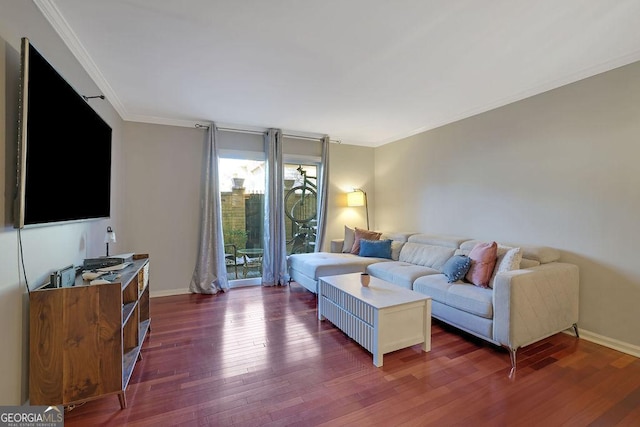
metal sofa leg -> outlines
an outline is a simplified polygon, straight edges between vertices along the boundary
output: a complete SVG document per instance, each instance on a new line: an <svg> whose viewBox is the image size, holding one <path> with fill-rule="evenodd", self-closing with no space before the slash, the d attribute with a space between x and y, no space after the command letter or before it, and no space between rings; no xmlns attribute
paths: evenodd
<svg viewBox="0 0 640 427"><path fill-rule="evenodd" d="M507 349L509 353L510 357L511 364L511 368L508 376L511 380L515 380L516 366L516 358L517 348L513 348L503 345L503 347Z"/></svg>
<svg viewBox="0 0 640 427"><path fill-rule="evenodd" d="M508 352L509 351L512 368L513 371L515 371L516 367L516 355L517 349L512 348L508 348Z"/></svg>
<svg viewBox="0 0 640 427"><path fill-rule="evenodd" d="M574 331L577 338L580 338L579 333L578 327L577 323L574 323L573 326Z"/></svg>

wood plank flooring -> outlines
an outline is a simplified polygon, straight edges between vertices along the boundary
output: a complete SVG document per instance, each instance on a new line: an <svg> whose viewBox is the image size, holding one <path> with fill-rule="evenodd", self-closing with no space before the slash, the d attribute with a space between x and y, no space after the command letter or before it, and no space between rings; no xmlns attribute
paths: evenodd
<svg viewBox="0 0 640 427"><path fill-rule="evenodd" d="M142 350L143 360L138 363L127 391L128 408L121 411L116 395L85 403L65 414L65 426L149 426L170 425L193 426L318 426L447 426L451 425L496 426L640 426L640 359L561 333L519 351L518 368L514 378L509 378L510 365L508 352L434 321L432 328L432 352L422 353L419 345L385 355L383 368L374 368L371 355L328 322L317 322L316 297L294 283L289 287L255 287L237 288L216 296L184 295L151 299L152 331Z"/></svg>

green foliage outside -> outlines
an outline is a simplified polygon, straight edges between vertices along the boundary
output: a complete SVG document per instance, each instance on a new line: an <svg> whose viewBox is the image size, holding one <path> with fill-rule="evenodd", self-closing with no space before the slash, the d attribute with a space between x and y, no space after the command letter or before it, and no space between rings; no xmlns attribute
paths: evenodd
<svg viewBox="0 0 640 427"><path fill-rule="evenodd" d="M248 236L246 230L236 229L232 229L224 232L224 240L225 244L232 244L236 246L236 249L243 249L245 248Z"/></svg>

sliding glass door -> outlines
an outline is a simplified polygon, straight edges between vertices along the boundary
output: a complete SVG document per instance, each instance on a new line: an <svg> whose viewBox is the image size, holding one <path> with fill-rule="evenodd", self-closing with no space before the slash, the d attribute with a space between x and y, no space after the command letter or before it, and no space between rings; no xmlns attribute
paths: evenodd
<svg viewBox="0 0 640 427"><path fill-rule="evenodd" d="M269 167L279 167L267 164L267 141L263 132L247 132L219 130L217 135L219 144L219 182L222 210L223 233L228 277L231 286L262 284L263 262L270 263L273 258L271 253L265 254L265 236L270 233L265 228L271 223L265 224L265 202L273 199L267 193L266 174ZM288 254L315 251L317 239L320 196L318 176L321 172L321 140L284 137L282 141L284 168L281 182L271 187L284 201L284 240L282 246ZM270 248L275 236L270 236L271 240L267 239ZM270 222L274 212L269 212Z"/></svg>
<svg viewBox="0 0 640 427"><path fill-rule="evenodd" d="M261 277L263 250L263 209L265 190L265 160L255 160L232 158L219 158L219 173L222 208L223 230L228 278L230 281L243 280L247 285L257 280L247 280Z"/></svg>

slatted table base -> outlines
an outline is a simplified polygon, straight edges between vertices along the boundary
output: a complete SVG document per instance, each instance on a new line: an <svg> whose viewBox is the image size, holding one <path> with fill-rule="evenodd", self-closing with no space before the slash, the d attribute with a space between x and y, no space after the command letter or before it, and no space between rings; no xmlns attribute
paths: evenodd
<svg viewBox="0 0 640 427"><path fill-rule="evenodd" d="M318 295L318 318L322 320L327 319L373 355L373 364L378 367L383 366L383 354L422 343L423 352L431 351L431 298L415 292L400 288L376 278L371 278L371 284L367 289L360 286L358 273L349 275L331 276L320 278Z"/></svg>

